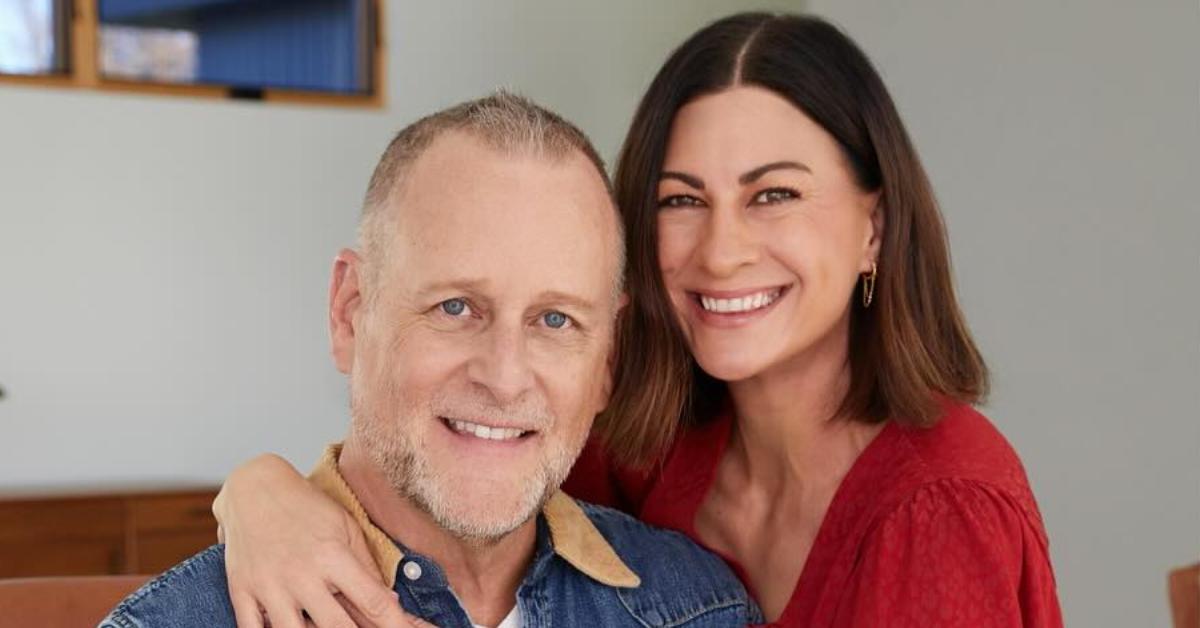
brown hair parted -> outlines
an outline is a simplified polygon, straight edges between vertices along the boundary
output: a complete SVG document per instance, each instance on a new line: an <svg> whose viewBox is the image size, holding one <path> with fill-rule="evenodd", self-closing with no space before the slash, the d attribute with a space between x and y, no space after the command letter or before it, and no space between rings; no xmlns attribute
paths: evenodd
<svg viewBox="0 0 1200 628"><path fill-rule="evenodd" d="M852 305L848 354L850 383L837 416L870 422L892 420L927 425L939 418L942 398L978 403L988 390L988 371L969 333L954 294L947 238L930 183L884 84L863 52L837 28L816 17L744 12L707 25L676 49L655 77L636 112L617 165L614 187L624 219L629 260L627 285L632 300L620 317L618 344L619 357L612 402L596 423L614 455L627 464L645 464L666 452L678 428L712 417L726 396L725 384L705 374L691 357L662 282L657 255L657 188L673 118L679 109L696 98L741 84L766 88L788 100L837 140L862 190L879 191L886 224L880 253L878 280L872 306Z"/></svg>
<svg viewBox="0 0 1200 628"><path fill-rule="evenodd" d="M358 231L359 244L367 270L366 284L374 282L377 271L384 263L392 216L387 210L391 200L403 186L405 173L414 161L442 134L452 131L471 133L491 147L506 154L529 154L551 160L561 159L577 151L591 161L611 196L612 188L603 161L586 135L568 120L528 99L504 90L499 90L489 96L461 103L421 118L399 131L384 151L370 180L363 204ZM624 274L624 245L623 236L618 244L619 261L616 290L620 291Z"/></svg>

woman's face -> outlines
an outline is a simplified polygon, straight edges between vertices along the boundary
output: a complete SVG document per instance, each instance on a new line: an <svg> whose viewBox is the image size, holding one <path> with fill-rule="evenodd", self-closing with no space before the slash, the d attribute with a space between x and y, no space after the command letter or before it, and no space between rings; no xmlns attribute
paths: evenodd
<svg viewBox="0 0 1200 628"><path fill-rule="evenodd" d="M709 374L724 381L747 380L827 355L844 360L851 300L861 273L869 272L878 252L883 221L877 193L860 190L836 140L783 97L760 87L740 86L697 99L679 110L673 122L658 191L658 252L663 279L683 331L699 365Z"/></svg>

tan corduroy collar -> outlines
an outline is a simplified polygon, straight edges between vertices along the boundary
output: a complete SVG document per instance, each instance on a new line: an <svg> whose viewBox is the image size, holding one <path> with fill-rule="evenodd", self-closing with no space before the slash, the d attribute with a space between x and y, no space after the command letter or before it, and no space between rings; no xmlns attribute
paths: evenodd
<svg viewBox="0 0 1200 628"><path fill-rule="evenodd" d="M554 552L584 574L605 585L624 588L640 587L640 578L621 560L574 499L559 490L549 499L542 512L548 526ZM350 512L361 527L372 555L389 587L393 587L398 567L403 558L403 553L387 535L373 523L338 469L338 460L342 447L340 443L329 446L309 477L314 484Z"/></svg>

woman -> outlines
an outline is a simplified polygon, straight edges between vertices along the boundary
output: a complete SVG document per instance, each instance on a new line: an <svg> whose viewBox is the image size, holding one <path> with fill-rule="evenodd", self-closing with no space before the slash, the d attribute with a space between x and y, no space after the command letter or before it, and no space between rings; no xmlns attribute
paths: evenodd
<svg viewBox="0 0 1200 628"><path fill-rule="evenodd" d="M621 315L619 366L611 406L597 421L597 435L565 486L577 498L620 507L648 522L681 531L730 561L773 623L788 626L1061 626L1043 524L1020 462L1003 437L971 407L987 393L987 374L954 298L945 233L929 183L883 83L861 51L838 30L817 18L743 13L707 26L673 52L641 102L620 157L614 182L628 237L630 304ZM385 595L371 579L352 525L284 463L268 456L234 473L216 507L227 534L231 590L235 598L293 609L328 603L329 590ZM265 491L276 499L267 505L250 500Z"/></svg>

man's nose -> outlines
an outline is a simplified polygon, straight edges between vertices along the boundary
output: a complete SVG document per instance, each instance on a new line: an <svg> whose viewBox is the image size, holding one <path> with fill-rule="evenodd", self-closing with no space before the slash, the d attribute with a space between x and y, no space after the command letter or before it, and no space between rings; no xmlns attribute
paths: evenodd
<svg viewBox="0 0 1200 628"><path fill-rule="evenodd" d="M468 367L468 375L472 381L486 388L500 405L504 405L515 402L534 386L535 376L529 358L526 337L521 326L495 324L479 342L475 354Z"/></svg>
<svg viewBox="0 0 1200 628"><path fill-rule="evenodd" d="M715 207L709 213L698 250L699 260L704 269L713 277L724 278L734 275L740 268L757 263L760 255L760 244L752 226L748 224L745 214L736 207Z"/></svg>

